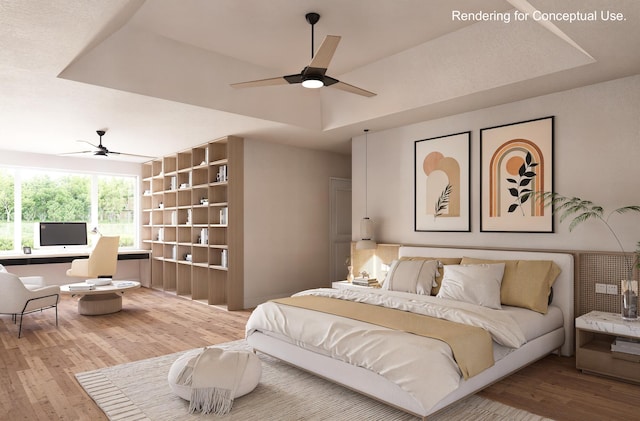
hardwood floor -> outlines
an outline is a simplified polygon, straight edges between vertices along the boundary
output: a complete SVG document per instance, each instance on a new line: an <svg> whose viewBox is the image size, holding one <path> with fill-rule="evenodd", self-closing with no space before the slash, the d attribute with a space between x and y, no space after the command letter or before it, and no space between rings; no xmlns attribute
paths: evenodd
<svg viewBox="0 0 640 421"><path fill-rule="evenodd" d="M7 315L0 316L0 420L106 420L105 416L76 382L74 374L81 372L243 338L245 321L251 312L228 312L161 292L142 288L124 296L122 312L103 316L82 316L78 314L76 300L65 295L59 306L59 325L56 329L53 310L25 316L22 339L17 339L17 327ZM481 392L482 396L558 420L639 420L640 386L583 374L574 369L574 358L550 356Z"/></svg>

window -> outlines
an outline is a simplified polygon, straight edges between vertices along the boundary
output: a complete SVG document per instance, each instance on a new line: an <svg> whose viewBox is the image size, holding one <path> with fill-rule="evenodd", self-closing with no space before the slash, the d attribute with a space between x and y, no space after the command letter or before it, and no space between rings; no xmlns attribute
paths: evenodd
<svg viewBox="0 0 640 421"><path fill-rule="evenodd" d="M138 244L136 218L138 206L136 199L138 180L137 176L114 176L19 168L0 168L0 208L2 212L2 219L0 223L0 251L19 251L24 246L34 247L34 232L38 222L86 222L90 230L95 229L103 235L120 235L120 246L133 247ZM89 239L90 244L93 237L90 232Z"/></svg>

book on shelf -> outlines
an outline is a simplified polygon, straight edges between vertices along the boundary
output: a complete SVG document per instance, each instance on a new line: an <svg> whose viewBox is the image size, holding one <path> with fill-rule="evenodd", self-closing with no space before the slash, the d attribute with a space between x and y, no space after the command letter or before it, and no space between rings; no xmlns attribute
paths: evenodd
<svg viewBox="0 0 640 421"><path fill-rule="evenodd" d="M377 280L374 278L365 278L357 277L353 279L352 284L362 286L373 286L377 285Z"/></svg>
<svg viewBox="0 0 640 421"><path fill-rule="evenodd" d="M629 338L623 337L616 337L615 341L611 345L611 351L619 353L631 354L640 356L640 340L636 339Z"/></svg>

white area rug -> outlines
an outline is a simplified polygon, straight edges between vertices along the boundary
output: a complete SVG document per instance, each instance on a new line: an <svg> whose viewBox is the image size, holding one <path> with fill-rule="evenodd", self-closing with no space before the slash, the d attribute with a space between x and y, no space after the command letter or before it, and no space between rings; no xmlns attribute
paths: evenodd
<svg viewBox="0 0 640 421"><path fill-rule="evenodd" d="M295 368L263 354L258 354L262 361L262 378L256 389L249 394L235 400L232 411L225 416L188 414L188 402L174 395L166 381L170 365L183 353L177 353L164 356L77 374L79 383L111 420L137 421L142 420L162 421L191 420L283 421L304 420L312 421L329 420L347 421L362 420L405 420L412 421L420 419ZM533 414L476 396L472 396L435 415L428 417L429 421L480 421L539 421L548 419ZM229 349L242 349L247 346L243 340L217 346Z"/></svg>

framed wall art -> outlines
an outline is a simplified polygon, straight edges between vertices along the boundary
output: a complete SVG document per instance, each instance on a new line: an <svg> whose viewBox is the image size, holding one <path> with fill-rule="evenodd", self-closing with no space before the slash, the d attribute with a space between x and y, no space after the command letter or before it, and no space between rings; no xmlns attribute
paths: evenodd
<svg viewBox="0 0 640 421"><path fill-rule="evenodd" d="M415 202L414 227L415 231L457 231L466 232L470 231L470 131L415 141L414 149L415 161Z"/></svg>
<svg viewBox="0 0 640 421"><path fill-rule="evenodd" d="M545 206L536 194L553 190L553 150L554 116L482 129L480 133L481 167L481 231L504 232L528 232L549 233L554 232L552 209Z"/></svg>

